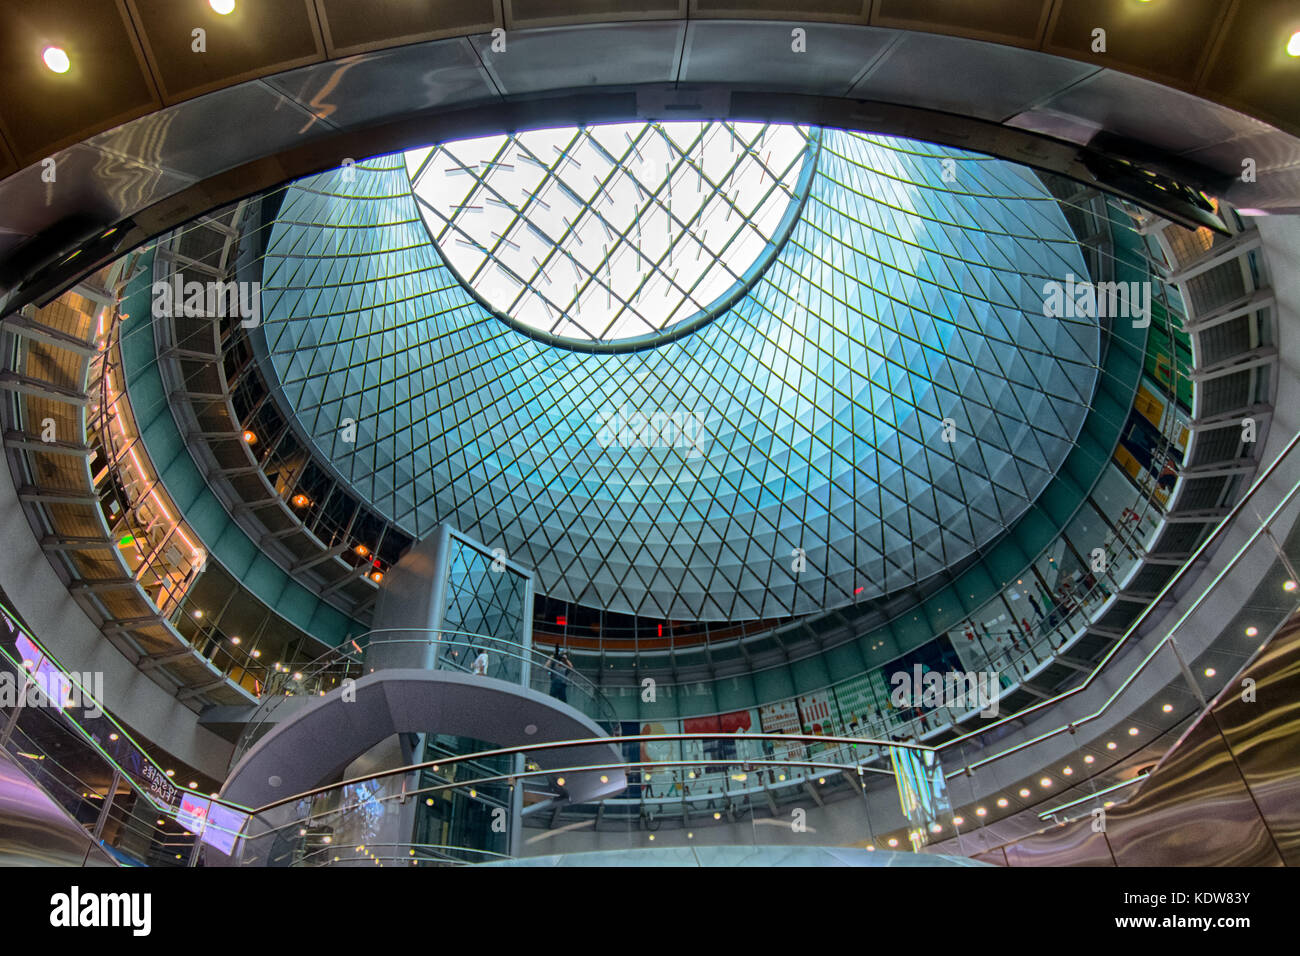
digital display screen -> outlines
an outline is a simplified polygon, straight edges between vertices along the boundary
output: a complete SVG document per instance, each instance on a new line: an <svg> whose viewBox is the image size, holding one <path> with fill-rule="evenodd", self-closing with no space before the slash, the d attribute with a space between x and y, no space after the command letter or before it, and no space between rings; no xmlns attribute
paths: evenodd
<svg viewBox="0 0 1300 956"><path fill-rule="evenodd" d="M237 811L218 803L211 803L207 818L207 826L201 833L202 842L227 855L231 854L240 833L248 818L248 814Z"/></svg>

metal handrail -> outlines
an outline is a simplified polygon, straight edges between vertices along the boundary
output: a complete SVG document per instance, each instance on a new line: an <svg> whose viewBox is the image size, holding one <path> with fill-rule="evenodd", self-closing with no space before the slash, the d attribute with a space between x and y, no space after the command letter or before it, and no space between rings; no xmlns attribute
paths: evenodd
<svg viewBox="0 0 1300 956"><path fill-rule="evenodd" d="M345 679L359 677L365 665L364 656L369 646L461 646L484 649L517 661L545 666L550 657L547 653L512 640L471 632L442 628L390 627L368 631L321 655L304 666L285 672L285 677L294 681L299 688L282 693L273 692L268 688L241 735L231 760L232 768L247 753L270 718L289 696L323 696L327 692L320 684L328 678L339 684ZM574 687L592 701L593 719L614 722L618 719L613 709L596 685L573 668L569 668L566 685ZM397 639L375 638L387 634L426 634L424 638ZM444 669L445 657L440 657L434 669ZM521 677L502 678L522 685Z"/></svg>

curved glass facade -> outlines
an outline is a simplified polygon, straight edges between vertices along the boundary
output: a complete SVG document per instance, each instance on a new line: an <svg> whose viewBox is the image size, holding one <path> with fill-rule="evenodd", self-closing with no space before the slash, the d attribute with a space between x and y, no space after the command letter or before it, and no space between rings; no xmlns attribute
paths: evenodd
<svg viewBox="0 0 1300 956"><path fill-rule="evenodd" d="M1031 172L1001 161L909 141L824 129L818 162L801 215L770 265L734 305L688 337L630 354L593 354L549 346L504 325L463 286L430 241L399 155L302 181L288 191L267 249L264 282L265 346L285 399L327 463L365 499L418 539L443 519L536 570L540 593L611 610L673 619L736 620L804 613L888 594L937 574L997 538L1029 507L1062 462L1087 413L1096 382L1099 332L1095 320L1044 317L1043 282L1088 271L1056 201Z"/></svg>

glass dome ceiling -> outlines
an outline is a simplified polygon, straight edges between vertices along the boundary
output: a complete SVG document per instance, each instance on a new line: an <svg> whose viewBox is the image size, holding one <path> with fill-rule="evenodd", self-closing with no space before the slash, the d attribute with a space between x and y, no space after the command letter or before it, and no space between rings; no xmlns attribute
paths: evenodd
<svg viewBox="0 0 1300 956"><path fill-rule="evenodd" d="M1043 283L1088 271L1056 201L1031 171L998 160L920 142L823 129L803 200L783 242L714 319L634 352L559 348L510 326L471 291L431 237L401 154L303 180L288 189L267 248L263 278L264 356L289 410L325 464L382 514L419 539L443 521L536 569L539 591L563 600L667 619L736 620L799 614L893 593L943 571L992 541L1026 511L1063 461L1088 411L1097 376L1099 330L1094 320L1044 317ZM657 327L670 330L680 304ZM551 132L554 143L579 133Z"/></svg>
<svg viewBox="0 0 1300 956"><path fill-rule="evenodd" d="M811 179L810 134L797 126L713 123L630 124L543 130L465 140L410 151L404 155L416 198L442 260L496 313L551 340L576 344L632 340L641 345L692 319L705 321L741 291L775 252L798 213L798 198Z"/></svg>

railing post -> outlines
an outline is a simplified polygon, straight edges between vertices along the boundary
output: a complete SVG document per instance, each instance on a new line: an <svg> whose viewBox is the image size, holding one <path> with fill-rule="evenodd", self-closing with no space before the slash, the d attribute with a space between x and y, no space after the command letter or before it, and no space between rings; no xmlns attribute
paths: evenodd
<svg viewBox="0 0 1300 956"><path fill-rule="evenodd" d="M510 856L517 858L520 854L522 839L523 792L524 787L522 775L525 771L526 763L525 755L521 753L516 753L513 758L514 777L511 786L511 798L510 819L508 843L508 852Z"/></svg>
<svg viewBox="0 0 1300 956"><path fill-rule="evenodd" d="M93 830L92 837L98 844L101 840L103 830L114 802L117 790L122 778L120 770L115 768L108 792L99 813Z"/></svg>
<svg viewBox="0 0 1300 956"><path fill-rule="evenodd" d="M7 746L25 705L27 690L32 683L30 673L23 669L24 680L23 685L16 695L15 704L4 727L0 732L0 750Z"/></svg>

